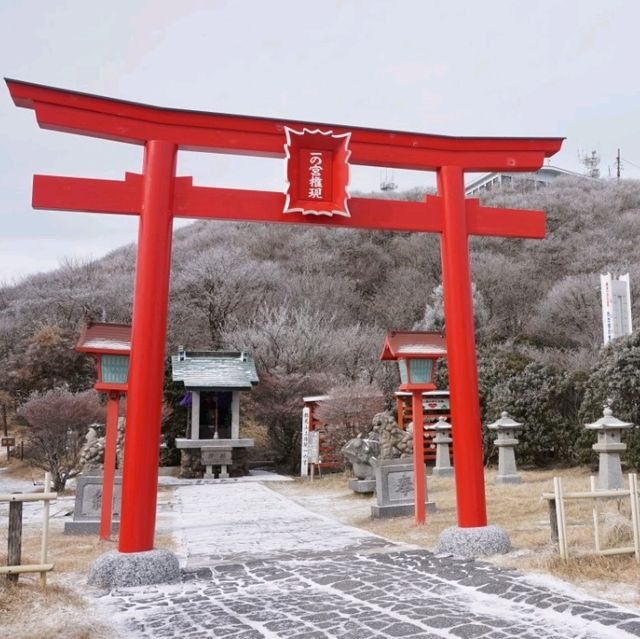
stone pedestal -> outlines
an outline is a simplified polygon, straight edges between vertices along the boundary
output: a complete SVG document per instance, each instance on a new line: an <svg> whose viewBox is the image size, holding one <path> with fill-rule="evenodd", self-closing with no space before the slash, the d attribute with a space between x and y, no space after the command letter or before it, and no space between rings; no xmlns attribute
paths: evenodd
<svg viewBox="0 0 640 639"><path fill-rule="evenodd" d="M64 534L98 534L100 527L103 474L86 474L76 477L76 490L73 520L64 523ZM114 481L112 512L112 533L117 533L119 529L119 520L121 493L121 475L116 475Z"/></svg>
<svg viewBox="0 0 640 639"><path fill-rule="evenodd" d="M212 478L216 476L215 469L219 469L218 478L236 477L246 475L248 471L247 460L247 449L254 446L254 440L246 438L236 439L219 438L215 439L186 439L176 438L176 448L181 449L181 478Z"/></svg>
<svg viewBox="0 0 640 639"><path fill-rule="evenodd" d="M229 477L228 468L232 462L232 447L218 447L216 448L201 448L201 455L202 463L205 468L204 478L214 478L213 466L219 466L218 478L224 479Z"/></svg>
<svg viewBox="0 0 640 639"><path fill-rule="evenodd" d="M354 478L348 480L348 487L352 490L357 493L370 494L375 492L376 484L376 479L360 479Z"/></svg>
<svg viewBox="0 0 640 639"><path fill-rule="evenodd" d="M413 462L408 459L377 460L372 464L375 470L376 480L376 491L377 503L371 507L372 518L383 518L414 515L414 493ZM435 503L427 500L425 504L427 513L435 511Z"/></svg>
<svg viewBox="0 0 640 639"><path fill-rule="evenodd" d="M497 431L497 437L494 444L499 450L499 455L498 474L496 477L496 483L502 484L506 483L513 484L521 483L522 480L516 469L515 452L514 450L519 441L515 437L516 432L522 428L523 424L517 422L510 418L507 412L503 411L500 418L495 422L488 425L489 429Z"/></svg>
<svg viewBox="0 0 640 639"><path fill-rule="evenodd" d="M436 435L433 440L436 445L436 462L432 472L433 476L453 477L453 468L450 461L450 446L452 443L452 439L450 435L452 427L450 423L448 423L444 417L440 417L434 428Z"/></svg>
<svg viewBox="0 0 640 639"><path fill-rule="evenodd" d="M611 408L607 406L603 412L603 417L593 423L584 425L586 429L597 431L598 441L592 447L599 455L598 489L602 490L617 489L622 489L624 486L621 465L620 454L628 448L621 441L622 431L633 427L633 423L626 423L614 417Z"/></svg>

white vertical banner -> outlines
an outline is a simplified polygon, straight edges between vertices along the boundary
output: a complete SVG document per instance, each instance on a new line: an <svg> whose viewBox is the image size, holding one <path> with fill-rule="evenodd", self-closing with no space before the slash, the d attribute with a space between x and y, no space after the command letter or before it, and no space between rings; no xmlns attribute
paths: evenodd
<svg viewBox="0 0 640 639"><path fill-rule="evenodd" d="M630 276L628 272L627 274L620 276L618 284L621 299L620 318L622 335L629 335L633 332L632 323L631 303L630 282Z"/></svg>
<svg viewBox="0 0 640 639"><path fill-rule="evenodd" d="M605 345L614 339L631 334L632 330L631 299L630 292L630 278L628 273L617 279L613 279L610 273L601 276L602 311L603 315L603 340Z"/></svg>
<svg viewBox="0 0 640 639"><path fill-rule="evenodd" d="M302 422L301 445L301 457L300 476L304 477L308 476L309 468L309 437L310 415L310 407L304 407L302 413Z"/></svg>
<svg viewBox="0 0 640 639"><path fill-rule="evenodd" d="M604 345L607 345L614 337L613 307L612 292L612 277L609 272L605 275L600 274L601 284L602 312L603 326L603 339Z"/></svg>

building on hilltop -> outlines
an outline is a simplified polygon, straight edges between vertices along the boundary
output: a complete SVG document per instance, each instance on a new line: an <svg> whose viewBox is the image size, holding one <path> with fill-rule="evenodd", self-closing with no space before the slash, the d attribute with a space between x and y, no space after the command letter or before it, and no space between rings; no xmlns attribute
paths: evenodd
<svg viewBox="0 0 640 639"><path fill-rule="evenodd" d="M497 187L519 184L525 186L529 186L536 188L545 186L556 179L562 177L569 177L585 179L592 179L584 175L549 165L546 165L536 172L524 173L519 173L497 172L486 174L474 180L465 187L465 195L470 196L477 197Z"/></svg>

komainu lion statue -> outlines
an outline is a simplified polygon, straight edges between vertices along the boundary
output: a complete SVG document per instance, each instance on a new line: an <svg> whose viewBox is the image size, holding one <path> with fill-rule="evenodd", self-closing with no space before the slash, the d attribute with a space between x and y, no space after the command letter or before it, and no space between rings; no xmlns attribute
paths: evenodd
<svg viewBox="0 0 640 639"><path fill-rule="evenodd" d="M365 438L361 435L348 441L342 449L342 454L353 469L354 475L359 479L373 479L375 474L372 464L377 460L408 457L412 456L413 449L411 433L400 429L389 410L375 415L372 421L372 429Z"/></svg>
<svg viewBox="0 0 640 639"><path fill-rule="evenodd" d="M377 441L363 438L361 435L348 441L343 447L341 451L347 462L351 464L355 477L362 480L374 478L374 470L371 464L371 459L377 457L379 446Z"/></svg>

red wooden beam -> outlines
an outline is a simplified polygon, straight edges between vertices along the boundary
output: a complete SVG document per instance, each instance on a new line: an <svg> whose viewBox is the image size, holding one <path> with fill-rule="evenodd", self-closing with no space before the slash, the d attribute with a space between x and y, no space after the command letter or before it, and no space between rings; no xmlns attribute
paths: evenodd
<svg viewBox="0 0 640 639"><path fill-rule="evenodd" d="M459 166L470 172L479 171L507 170L511 172L538 170L545 159L560 150L563 138L519 138L457 137L374 129L341 125L163 108L7 79L8 87L16 106L34 109L39 125L44 128L138 144L154 139L168 140L183 149L263 156L284 157L285 127L330 129L337 133L351 132L351 163L420 170L435 170L443 165Z"/></svg>
<svg viewBox="0 0 640 639"><path fill-rule="evenodd" d="M125 173L125 181L117 180L59 177L61 176L34 175L33 179L32 200L33 209L41 209L71 211L80 211L96 213L131 214L139 215L140 211L142 192L142 174Z"/></svg>
<svg viewBox="0 0 640 639"><path fill-rule="evenodd" d="M357 198L351 198L348 203L352 217L304 215L300 213L283 213L285 194L274 192L187 186L186 182L176 183L174 198L174 213L177 217L222 219L236 221L272 222L290 224L309 224L319 226L412 232L439 232L441 224L439 207L432 209L419 202Z"/></svg>
<svg viewBox="0 0 640 639"><path fill-rule="evenodd" d="M175 217L218 219L238 221L270 222L408 232L442 232L442 202L439 196L427 196L426 202L361 198L350 198L351 217L336 216L332 217L283 213L285 195L275 192L193 186L191 177L176 177L172 211ZM82 211L137 215L140 211L142 192L142 175L127 173L124 181L35 175L33 189L33 208L40 209ZM493 208L480 206L479 199L471 198L466 200L467 226L469 234L540 239L545 236L545 214L540 211Z"/></svg>

